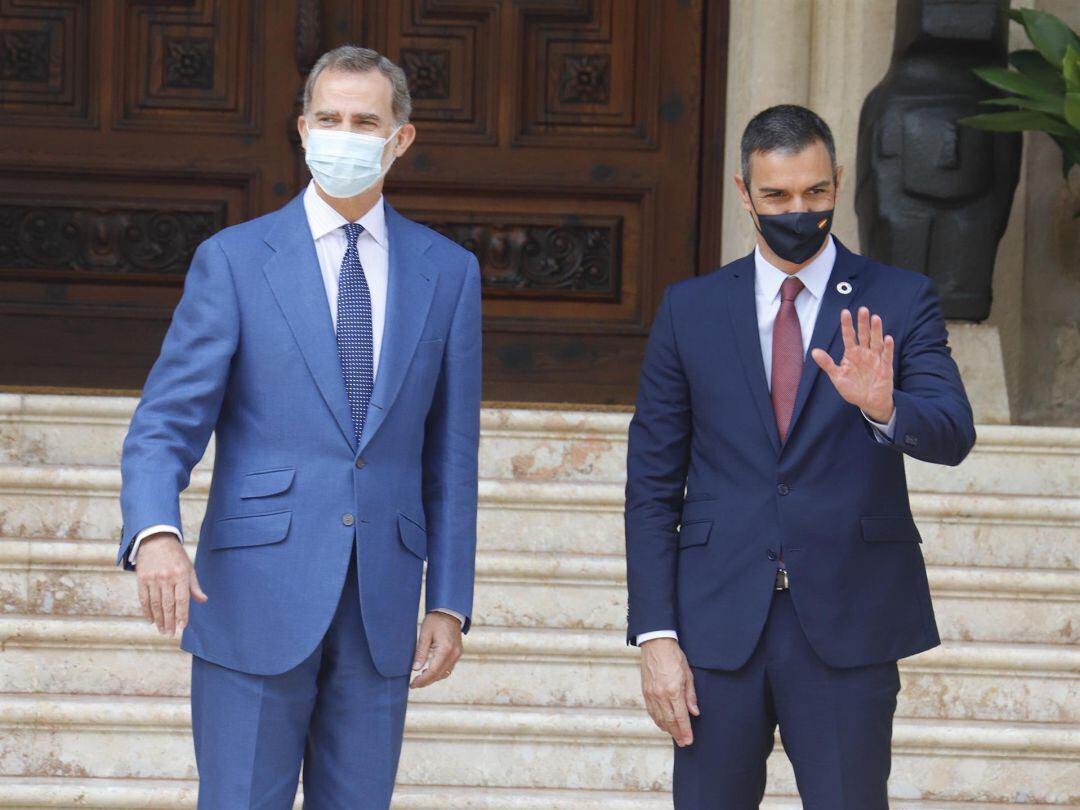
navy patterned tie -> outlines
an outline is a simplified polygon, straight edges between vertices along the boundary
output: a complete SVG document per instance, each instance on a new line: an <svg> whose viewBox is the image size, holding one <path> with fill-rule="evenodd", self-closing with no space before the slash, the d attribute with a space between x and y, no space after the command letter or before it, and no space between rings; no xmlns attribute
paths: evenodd
<svg viewBox="0 0 1080 810"><path fill-rule="evenodd" d="M370 292L357 250L357 240L364 227L357 223L349 223L343 226L347 239L347 248L341 265L338 287L336 332L338 351L356 438L359 444L373 388L373 339L372 312Z"/></svg>

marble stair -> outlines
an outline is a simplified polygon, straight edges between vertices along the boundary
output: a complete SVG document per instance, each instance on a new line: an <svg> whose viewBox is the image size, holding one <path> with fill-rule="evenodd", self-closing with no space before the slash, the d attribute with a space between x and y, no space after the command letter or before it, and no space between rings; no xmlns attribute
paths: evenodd
<svg viewBox="0 0 1080 810"><path fill-rule="evenodd" d="M625 601L621 519L627 413L491 408L484 411L476 621L454 678L412 695L395 808L670 808L670 742L653 727L640 703L636 650L623 645ZM140 618L132 575L115 567L120 450L134 398L0 394L0 808L194 808L197 787L187 701L190 658ZM908 462L913 506L920 527L944 646L901 663L903 684L894 732L893 807L924 809L1068 807L1080 802L1080 570L1080 430L984 426L972 456L958 469ZM193 554L213 459L212 444L181 500L189 551ZM793 776L779 744L770 764L768 808L797 808Z"/></svg>

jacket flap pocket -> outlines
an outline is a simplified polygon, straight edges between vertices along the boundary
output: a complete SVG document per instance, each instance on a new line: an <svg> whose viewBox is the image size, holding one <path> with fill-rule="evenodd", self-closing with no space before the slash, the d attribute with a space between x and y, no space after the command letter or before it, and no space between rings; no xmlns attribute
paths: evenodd
<svg viewBox="0 0 1080 810"><path fill-rule="evenodd" d="M287 535L291 522L292 510L281 510L274 512L250 515L232 516L218 519L213 526L213 541L211 545L213 549L271 544L282 541Z"/></svg>
<svg viewBox="0 0 1080 810"><path fill-rule="evenodd" d="M295 468L283 468L279 469L257 472L246 475L241 483L240 498L247 498L265 496L280 493L289 488L294 476Z"/></svg>
<svg viewBox="0 0 1080 810"><path fill-rule="evenodd" d="M426 560L427 552L427 531L420 524L403 514L399 513L398 518L399 533L401 541L406 548L422 560Z"/></svg>
<svg viewBox="0 0 1080 810"><path fill-rule="evenodd" d="M718 500L714 498L699 498L684 501L681 513L681 520L683 524L716 518L717 514Z"/></svg>
<svg viewBox="0 0 1080 810"><path fill-rule="evenodd" d="M712 520L706 520L683 524L680 529L679 536L679 548L684 548L692 546L702 545L707 544L713 522Z"/></svg>
<svg viewBox="0 0 1080 810"><path fill-rule="evenodd" d="M874 542L913 542L920 543L922 540L913 518L902 516L874 516L861 518L862 531L864 540Z"/></svg>

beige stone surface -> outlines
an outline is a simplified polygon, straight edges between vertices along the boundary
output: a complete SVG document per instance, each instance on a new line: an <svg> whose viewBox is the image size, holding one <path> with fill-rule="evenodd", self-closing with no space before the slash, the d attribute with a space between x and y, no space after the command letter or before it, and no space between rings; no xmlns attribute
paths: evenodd
<svg viewBox="0 0 1080 810"><path fill-rule="evenodd" d="M482 416L480 544L476 620L455 678L413 696L396 808L669 807L670 744L655 731L641 707L636 650L624 645L625 570L622 555L622 502L628 414L485 409ZM6 395L0 406L0 808L72 806L72 795L85 795L100 807L193 807L195 775L187 710L190 658L139 618L132 575L113 566L119 525L117 453L134 399ZM1078 800L1080 629L1080 430L980 425L978 447L959 469L908 462L908 472L944 646L903 662L891 791L897 808L1062 807ZM212 449L181 499L192 555L208 489ZM779 745L770 765L770 808L794 807L792 774Z"/></svg>

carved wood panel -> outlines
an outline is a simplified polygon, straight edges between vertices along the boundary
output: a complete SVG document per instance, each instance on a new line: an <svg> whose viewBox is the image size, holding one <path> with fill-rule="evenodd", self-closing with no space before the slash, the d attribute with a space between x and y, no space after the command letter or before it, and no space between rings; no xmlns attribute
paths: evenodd
<svg viewBox="0 0 1080 810"><path fill-rule="evenodd" d="M0 384L140 388L158 351L196 245L212 233L280 206L294 193L293 99L303 82L291 48L280 58L267 58L264 43L292 43L299 6L295 0L0 0L0 263L0 344L17 350L0 352Z"/></svg>
<svg viewBox="0 0 1080 810"><path fill-rule="evenodd" d="M95 126L96 110L89 90L93 75L91 56L93 39L90 27L90 0L71 0L44 4L33 0L0 0L0 126Z"/></svg>
<svg viewBox="0 0 1080 810"><path fill-rule="evenodd" d="M130 129L156 129L174 132L187 130L253 133L257 131L258 70L263 48L251 47L260 25L261 3L212 0L122 0L117 48L122 60L122 69L117 72L115 95L122 102L116 106L115 127Z"/></svg>
<svg viewBox="0 0 1080 810"><path fill-rule="evenodd" d="M344 0L326 3L330 46L350 39L369 42L405 67L415 99L416 143L390 176L386 193L395 206L476 252L482 264L485 324L485 397L490 400L542 400L629 403L636 393L638 364L656 305L666 284L697 272L697 228L701 138L703 38L706 24L706 0L371 0L360 9Z"/></svg>
<svg viewBox="0 0 1080 810"><path fill-rule="evenodd" d="M389 176L386 196L393 205L478 254L484 279L485 399L630 403L636 393L638 366L653 315L665 285L708 268L708 257L718 254L719 196L710 187L721 181L727 0L0 0L0 318L0 343L20 350L0 354L0 384L138 388L157 353L194 246L209 232L281 207L308 180L294 127L305 72L325 49L350 41L379 49L403 66L411 83L418 140Z"/></svg>

